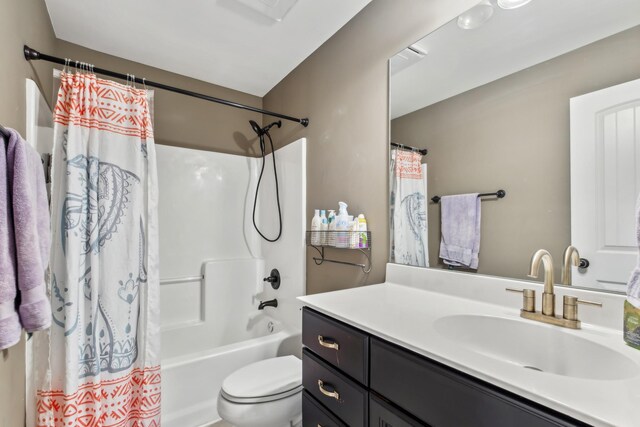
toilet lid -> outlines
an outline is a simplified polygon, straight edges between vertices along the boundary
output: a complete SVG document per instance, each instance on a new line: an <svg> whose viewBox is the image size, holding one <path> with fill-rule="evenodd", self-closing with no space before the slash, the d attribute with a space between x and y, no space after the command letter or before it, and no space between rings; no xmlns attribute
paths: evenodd
<svg viewBox="0 0 640 427"><path fill-rule="evenodd" d="M246 366L234 372L223 381L221 393L223 397L230 401L246 403L262 401L270 401L280 399L299 392L302 387L302 361L294 356L283 356L259 361Z"/></svg>

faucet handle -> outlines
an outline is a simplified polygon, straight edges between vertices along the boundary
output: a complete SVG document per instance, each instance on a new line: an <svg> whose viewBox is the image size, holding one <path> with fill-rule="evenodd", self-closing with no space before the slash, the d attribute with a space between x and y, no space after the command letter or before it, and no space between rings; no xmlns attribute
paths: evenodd
<svg viewBox="0 0 640 427"><path fill-rule="evenodd" d="M590 305L595 306L602 307L602 303L593 301L581 300L574 296L565 295L563 298L563 319L578 321L578 304Z"/></svg>
<svg viewBox="0 0 640 427"><path fill-rule="evenodd" d="M524 289L520 290L511 288L504 289L509 292L522 293L523 295L523 305L522 310L528 312L535 312L535 290L531 289Z"/></svg>

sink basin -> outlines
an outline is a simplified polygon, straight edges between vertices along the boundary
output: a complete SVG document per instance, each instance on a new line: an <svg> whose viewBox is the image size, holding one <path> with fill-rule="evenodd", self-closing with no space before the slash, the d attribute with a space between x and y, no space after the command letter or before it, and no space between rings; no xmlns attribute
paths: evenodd
<svg viewBox="0 0 640 427"><path fill-rule="evenodd" d="M498 317L475 315L455 315L439 318L434 324L437 332L471 351L512 364L520 366L525 369L563 376L596 380L613 380L628 379L640 374L640 367L628 357L597 343L577 336L557 327Z"/></svg>

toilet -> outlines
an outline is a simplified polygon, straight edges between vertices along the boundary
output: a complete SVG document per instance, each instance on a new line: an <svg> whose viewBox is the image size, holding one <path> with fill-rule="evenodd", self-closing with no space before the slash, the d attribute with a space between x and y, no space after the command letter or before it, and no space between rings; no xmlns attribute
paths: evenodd
<svg viewBox="0 0 640 427"><path fill-rule="evenodd" d="M217 408L219 416L225 421L236 427L299 427L302 423L302 361L294 356L283 356L255 362L237 370L224 379L217 401Z"/></svg>

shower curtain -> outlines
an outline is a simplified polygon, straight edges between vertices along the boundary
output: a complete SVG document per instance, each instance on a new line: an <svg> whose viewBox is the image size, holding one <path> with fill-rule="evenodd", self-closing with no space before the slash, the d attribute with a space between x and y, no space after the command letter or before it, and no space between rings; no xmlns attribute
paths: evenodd
<svg viewBox="0 0 640 427"><path fill-rule="evenodd" d="M49 277L53 321L50 332L34 335L32 385L36 393L35 422L37 426L63 426L144 427L160 425L159 308L157 193L156 162L150 109L151 92L97 78L93 73L63 73L54 113L54 169L52 197L52 249Z"/></svg>
<svg viewBox="0 0 640 427"><path fill-rule="evenodd" d="M390 262L423 267L429 267L426 214L426 165L421 165L421 154L396 148L391 149L389 177L390 175Z"/></svg>

